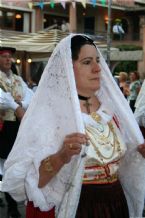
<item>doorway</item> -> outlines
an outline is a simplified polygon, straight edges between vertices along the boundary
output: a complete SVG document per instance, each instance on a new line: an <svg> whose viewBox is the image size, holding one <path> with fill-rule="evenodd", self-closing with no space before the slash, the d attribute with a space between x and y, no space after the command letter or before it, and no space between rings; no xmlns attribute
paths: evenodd
<svg viewBox="0 0 145 218"><path fill-rule="evenodd" d="M84 33L94 34L95 28L95 17L85 17L84 20Z"/></svg>

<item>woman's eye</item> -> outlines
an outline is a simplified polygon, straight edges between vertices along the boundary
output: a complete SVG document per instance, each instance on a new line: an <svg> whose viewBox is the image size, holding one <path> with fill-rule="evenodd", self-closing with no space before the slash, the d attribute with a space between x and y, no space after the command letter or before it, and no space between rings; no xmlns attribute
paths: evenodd
<svg viewBox="0 0 145 218"><path fill-rule="evenodd" d="M90 64L90 61L85 61L84 64L86 65Z"/></svg>

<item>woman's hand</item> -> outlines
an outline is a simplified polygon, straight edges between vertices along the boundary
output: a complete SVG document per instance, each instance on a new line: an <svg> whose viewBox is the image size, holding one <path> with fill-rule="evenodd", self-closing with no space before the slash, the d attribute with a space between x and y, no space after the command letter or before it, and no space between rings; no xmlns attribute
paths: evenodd
<svg viewBox="0 0 145 218"><path fill-rule="evenodd" d="M85 134L79 133L72 133L74 134L67 135L64 140L63 146L62 147L58 153L61 159L63 160L64 164L69 162L70 161L72 156L74 155L78 155L81 151L82 147L82 144L86 144L88 142L88 138Z"/></svg>
<svg viewBox="0 0 145 218"><path fill-rule="evenodd" d="M15 114L19 121L21 121L25 113L25 110L20 106L16 108L15 113Z"/></svg>
<svg viewBox="0 0 145 218"><path fill-rule="evenodd" d="M140 144L137 149L140 154L145 158L145 143L141 144Z"/></svg>
<svg viewBox="0 0 145 218"><path fill-rule="evenodd" d="M58 152L52 155L51 155L42 161L39 168L39 178L38 187L41 188L45 186L59 171L66 163L70 162L71 159L73 155L77 155L81 152L82 144L86 144L88 142L88 138L85 134L77 133L72 133L74 134L67 135L64 140L62 147Z"/></svg>

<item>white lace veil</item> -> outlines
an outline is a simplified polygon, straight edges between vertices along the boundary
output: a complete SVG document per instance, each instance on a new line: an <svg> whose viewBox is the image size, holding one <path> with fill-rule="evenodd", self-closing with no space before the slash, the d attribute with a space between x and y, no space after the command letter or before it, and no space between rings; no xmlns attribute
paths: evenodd
<svg viewBox="0 0 145 218"><path fill-rule="evenodd" d="M48 62L41 79L37 90L21 124L17 139L5 165L5 173L2 187L4 191L8 191L17 201L25 200L27 190L27 197L34 202L34 205L45 211L56 205L57 209L56 213L58 218L74 218L79 198L81 188L81 184L84 166L84 159L79 156L73 157L71 162L65 165L55 177L42 189L38 189L38 171L41 160L42 160L59 149L63 142L64 137L68 134L74 132L84 132L84 128L75 83L71 55L71 37L74 35L69 35L60 42L56 47ZM141 216L145 188L141 181L145 181L145 168L144 161L141 156L136 150L136 145L143 143L143 138L137 124L126 100L123 96L112 76L102 55L100 53L101 77L101 89L96 94L100 100L111 112L117 116L124 139L128 146L129 151L122 162L120 169L120 176L128 202L131 215ZM136 183L140 181L140 188Z"/></svg>
<svg viewBox="0 0 145 218"><path fill-rule="evenodd" d="M145 79L142 85L141 89L136 100L135 107L136 109L134 114L137 121L139 125L145 127Z"/></svg>

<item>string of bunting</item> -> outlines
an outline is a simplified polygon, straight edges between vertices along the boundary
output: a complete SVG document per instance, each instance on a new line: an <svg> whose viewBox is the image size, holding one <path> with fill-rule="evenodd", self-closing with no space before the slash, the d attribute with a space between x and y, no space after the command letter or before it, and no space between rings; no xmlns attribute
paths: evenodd
<svg viewBox="0 0 145 218"><path fill-rule="evenodd" d="M55 3L60 3L65 10L66 7L66 3L69 2L68 0L59 0L61 1L57 0L39 0L37 3L37 0L33 0L35 1L31 0L33 1L28 2L28 6L31 10L33 7L33 6L37 6L41 8L42 11L44 7L44 3L50 3L50 7L53 9L55 7ZM108 0L78 0L80 1L76 0L70 0L70 2L71 2L73 7L74 7L75 9L76 5L77 2L81 2L82 5L85 9L86 7L86 5L87 3L91 3L94 8L97 4L97 3L101 3L103 7L104 6L106 5Z"/></svg>

